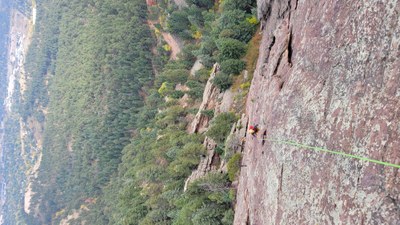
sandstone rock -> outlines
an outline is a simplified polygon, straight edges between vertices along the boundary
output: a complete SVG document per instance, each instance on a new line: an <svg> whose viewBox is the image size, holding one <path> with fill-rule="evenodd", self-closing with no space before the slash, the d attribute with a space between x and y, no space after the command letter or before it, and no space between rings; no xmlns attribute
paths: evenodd
<svg viewBox="0 0 400 225"><path fill-rule="evenodd" d="M219 103L215 109L215 113L216 115L220 113L229 112L233 104L234 100L234 93L231 89L229 89L219 94L217 99L219 100L217 102Z"/></svg>
<svg viewBox="0 0 400 225"><path fill-rule="evenodd" d="M215 115L222 113L231 111L232 108L235 102L235 93L229 89L221 93L217 87L213 85L212 81L219 69L219 65L215 64L209 79L205 87L203 95L203 99L198 112L190 125L188 129L189 133L197 133L195 132L203 133L208 129L210 118L202 114L202 111L207 110L214 110ZM204 144L207 149L207 153L200 161L198 168L192 172L191 176L186 180L184 190L186 190L189 184L195 180L204 176L211 172L227 172L226 164L227 162L219 157L214 150L217 145L212 139L206 137ZM225 147L225 152L232 154L243 150L243 138L246 133L246 129L248 121L246 117L243 115L241 120L234 124Z"/></svg>
<svg viewBox="0 0 400 225"><path fill-rule="evenodd" d="M195 73L201 69L205 67L202 65L200 60L199 59L197 60L196 61L190 71L191 76L195 76Z"/></svg>
<svg viewBox="0 0 400 225"><path fill-rule="evenodd" d="M187 108L189 105L190 98L188 94L184 94L184 96L178 100L179 105L183 107L183 108ZM175 90L179 91L186 92L190 90L186 85L178 84L175 86Z"/></svg>
<svg viewBox="0 0 400 225"><path fill-rule="evenodd" d="M223 159L227 157L226 155L222 158L214 152L217 145L211 138L205 137L204 145L207 151L205 155L201 157L200 162L198 167L185 182L184 190L186 191L188 185L197 179L201 178L211 172L227 172L227 162ZM232 127L231 131L226 142L225 150L225 154L229 154L231 155L237 152L242 152L244 145L244 138L246 134L247 124L248 122L247 117L243 114L241 119L236 123Z"/></svg>
<svg viewBox="0 0 400 225"><path fill-rule="evenodd" d="M203 144L206 149L206 154L202 156L201 157L199 165L197 169L198 170L193 171L189 178L185 181L184 190L185 192L187 189L189 184L193 182L195 180L200 178L204 176L211 171L216 171L220 161L220 157L216 154L214 150L217 145L211 138L206 137L204 142Z"/></svg>
<svg viewBox="0 0 400 225"><path fill-rule="evenodd" d="M217 87L213 85L212 80L215 76L219 69L219 65L215 64L213 68L209 79L205 87L203 95L203 99L201 104L199 108L199 110L194 119L189 127L189 132L192 133L199 132L201 133L205 131L208 126L208 125L210 118L209 118L201 113L204 110L215 109L217 104L217 98L220 92L220 91Z"/></svg>
<svg viewBox="0 0 400 225"><path fill-rule="evenodd" d="M245 139L247 133L248 119L244 113L239 121L233 125L230 133L227 138L225 145L225 154L224 159L227 158L229 159L233 154L238 153L242 153L244 149ZM227 163L225 160L221 160L221 165L219 169L220 171L227 172L227 168L226 167Z"/></svg>
<svg viewBox="0 0 400 225"><path fill-rule="evenodd" d="M185 85L183 85L179 83L180 84L178 84L175 86L175 90L181 91L186 92L184 91L188 91L191 89L189 88Z"/></svg>
<svg viewBox="0 0 400 225"><path fill-rule="evenodd" d="M187 108L189 106L190 98L188 94L184 94L184 96L178 100L179 106L180 104L183 108Z"/></svg>
<svg viewBox="0 0 400 225"><path fill-rule="evenodd" d="M243 73L243 79L244 81L248 81L249 79L249 72L246 70L245 70L241 73Z"/></svg>
<svg viewBox="0 0 400 225"><path fill-rule="evenodd" d="M400 50L399 1L337 1L297 0L281 1L259 0L259 17L263 19L263 36L257 68L253 78L246 108L250 122L259 124L260 130L257 137L247 136L242 164L246 164L240 175L234 224L400 224L400 178L398 169L343 157L280 144L272 140L290 140L309 145L317 146L394 163L400 164L400 73Z"/></svg>

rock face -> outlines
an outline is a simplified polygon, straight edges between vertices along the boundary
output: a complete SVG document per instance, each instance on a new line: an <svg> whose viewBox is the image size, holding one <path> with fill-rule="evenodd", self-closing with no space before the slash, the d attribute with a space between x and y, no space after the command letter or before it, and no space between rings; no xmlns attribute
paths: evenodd
<svg viewBox="0 0 400 225"><path fill-rule="evenodd" d="M203 114L202 111L207 110L213 110L215 115L220 114L218 113L228 112L231 108L234 103L234 96L231 90L227 90L222 92L211 82L217 74L219 70L219 64L214 64L210 77L205 87L203 94L202 102L197 113L195 117L188 128L188 133L198 133L196 132L202 133L206 131L208 127L211 118Z"/></svg>
<svg viewBox="0 0 400 225"><path fill-rule="evenodd" d="M388 162L400 165L400 1L348 1L290 0L286 1L258 0L259 8L258 14L262 20L263 37L257 69L253 79L246 108L250 123L258 124L260 128L257 137L247 136L242 164L248 165L242 168L239 181L235 220L234 224L400 224L400 182L399 169L330 154L313 151L278 143L270 140L289 140L308 145L317 146Z"/></svg>
<svg viewBox="0 0 400 225"><path fill-rule="evenodd" d="M190 75L193 76L195 76L196 72L203 68L204 68L204 67L199 59L197 60L196 60L190 71Z"/></svg>
<svg viewBox="0 0 400 225"><path fill-rule="evenodd" d="M188 187L189 184L198 179L213 171L217 171L220 163L220 159L219 155L215 153L215 149L217 145L213 140L207 137L206 137L203 144L206 150L206 154L202 156L199 165L196 170L192 171L192 174L186 179L184 187L184 191L186 191Z"/></svg>
<svg viewBox="0 0 400 225"><path fill-rule="evenodd" d="M209 110L214 109L217 107L217 98L220 92L220 90L211 82L212 80L215 76L219 69L219 68L218 64L214 64L210 77L205 87L203 94L202 102L196 115L194 119L188 129L189 133L204 132L208 126L208 125L210 118L205 115L204 116L201 112L205 110Z"/></svg>
<svg viewBox="0 0 400 225"><path fill-rule="evenodd" d="M188 127L188 133L203 133L208 129L210 120L211 118L205 115L201 111L208 110L213 110L215 115L225 112L227 112L232 108L234 101L233 92L229 90L222 92L211 82L213 80L219 70L219 64L214 64L210 77L205 87L202 102L196 115L193 119L191 124ZM215 141L208 137L206 137L203 144L206 150L206 154L201 157L199 165L196 170L192 171L192 173L185 182L184 189L185 191L189 184L198 179L212 172L225 171L226 173L226 163L215 151L217 144ZM241 151L243 146L237 144L238 136L245 137L247 120L243 116L232 128L230 135L233 139L227 147L232 149L235 151Z"/></svg>
<svg viewBox="0 0 400 225"><path fill-rule="evenodd" d="M202 156L199 165L196 170L192 171L192 173L185 182L184 191L186 191L189 184L198 179L203 177L208 174L214 172L227 172L227 163L223 156L221 160L221 158L215 151L217 144L215 141L208 137L206 137L203 144L206 150L206 154ZM245 137L247 128L246 126L248 122L247 117L243 114L241 119L235 123L232 127L231 131L227 139L225 149L225 155L229 148L229 154L233 154L237 152L242 152L244 145L244 141L243 137Z"/></svg>

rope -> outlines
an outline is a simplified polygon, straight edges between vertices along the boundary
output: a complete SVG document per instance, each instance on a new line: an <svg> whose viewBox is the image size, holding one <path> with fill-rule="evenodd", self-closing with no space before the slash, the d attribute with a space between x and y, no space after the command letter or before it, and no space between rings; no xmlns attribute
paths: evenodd
<svg viewBox="0 0 400 225"><path fill-rule="evenodd" d="M345 157L354 158L360 160L374 163L386 166L388 166L400 169L400 165L390 163L373 159L358 156L341 152L337 151L335 151L320 147L316 147L303 144L292 141L287 141L268 139L263 139L261 140L268 141L283 144L289 145L301 148L310 149L316 151L326 152L329 153L334 154L341 155Z"/></svg>

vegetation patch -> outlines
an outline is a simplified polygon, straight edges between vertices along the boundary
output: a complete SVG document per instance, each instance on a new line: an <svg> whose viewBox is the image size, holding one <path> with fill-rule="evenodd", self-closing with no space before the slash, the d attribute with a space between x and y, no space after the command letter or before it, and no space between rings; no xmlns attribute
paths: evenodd
<svg viewBox="0 0 400 225"><path fill-rule="evenodd" d="M246 53L244 57L244 59L246 62L246 69L249 73L249 80L251 80L253 76L254 72L256 68L256 65L259 53L259 49L261 41L262 36L261 32L255 32L254 36L252 38L248 44L247 52Z"/></svg>
<svg viewBox="0 0 400 225"><path fill-rule="evenodd" d="M233 78L232 76L222 72L218 72L215 76L213 80L212 81L215 86L219 88L221 92L222 92L228 89L232 86L233 82Z"/></svg>
<svg viewBox="0 0 400 225"><path fill-rule="evenodd" d="M209 118L213 118L214 116L214 110L210 109L211 110L203 110L202 109L201 114Z"/></svg>
<svg viewBox="0 0 400 225"><path fill-rule="evenodd" d="M220 67L222 72L226 73L227 74L239 75L245 68L246 67L246 63L244 61L237 59L227 59L229 60L222 61Z"/></svg>
<svg viewBox="0 0 400 225"><path fill-rule="evenodd" d="M240 170L241 158L241 154L239 153L235 153L230 159L228 162L227 166L228 170L228 176L230 181L234 181L235 180L237 175Z"/></svg>
<svg viewBox="0 0 400 225"><path fill-rule="evenodd" d="M210 137L215 141L220 144L223 144L225 140L231 129L233 123L237 121L237 116L233 113L222 113L218 115L211 121L211 125L210 127L206 133L206 135Z"/></svg>

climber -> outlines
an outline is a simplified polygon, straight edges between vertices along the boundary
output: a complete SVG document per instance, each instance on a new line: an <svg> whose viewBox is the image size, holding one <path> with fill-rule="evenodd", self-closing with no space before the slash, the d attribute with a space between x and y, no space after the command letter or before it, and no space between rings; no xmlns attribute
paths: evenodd
<svg viewBox="0 0 400 225"><path fill-rule="evenodd" d="M255 136L258 131L258 129L257 125L254 126L250 125L248 131L248 133L254 136Z"/></svg>

